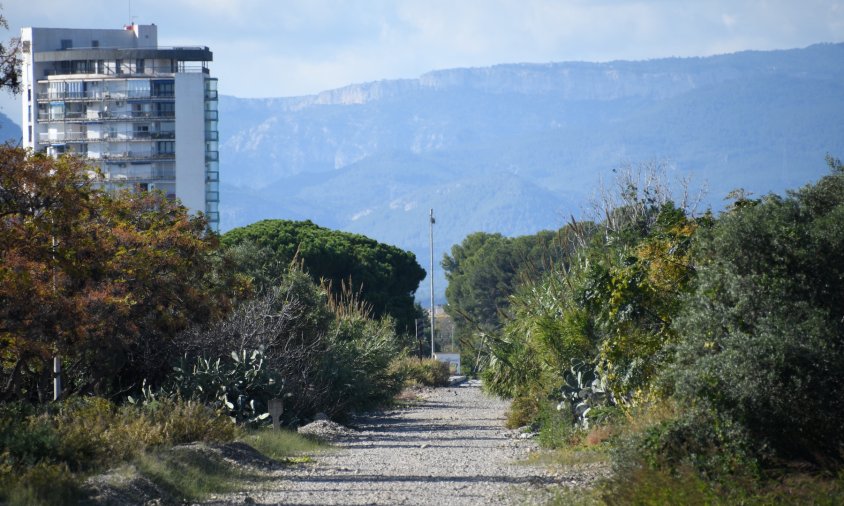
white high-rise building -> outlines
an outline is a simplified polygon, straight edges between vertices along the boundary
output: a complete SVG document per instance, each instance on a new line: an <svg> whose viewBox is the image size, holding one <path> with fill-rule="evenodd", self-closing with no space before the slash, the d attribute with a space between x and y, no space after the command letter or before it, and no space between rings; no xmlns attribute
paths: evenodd
<svg viewBox="0 0 844 506"><path fill-rule="evenodd" d="M192 211L205 212L214 231L219 227L219 184L217 80L209 75L208 62L212 61L212 52L206 47L158 47L156 25L131 25L118 29L22 28L21 37L23 52L23 138L25 147L50 154L75 153L86 156L101 169L102 183L108 189L123 187L162 191L171 198L177 198Z"/></svg>

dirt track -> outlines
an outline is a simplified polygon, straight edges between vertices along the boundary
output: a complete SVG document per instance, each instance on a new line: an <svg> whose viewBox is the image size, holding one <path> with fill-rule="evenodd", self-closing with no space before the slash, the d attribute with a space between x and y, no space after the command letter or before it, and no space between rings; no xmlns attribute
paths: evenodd
<svg viewBox="0 0 844 506"><path fill-rule="evenodd" d="M409 408L358 418L354 425L355 431L337 442L338 450L316 456L314 463L296 465L273 471L273 481L261 489L217 498L212 504L323 504L327 505L398 504L472 505L485 504L517 504L541 502L546 486L561 480L543 469L521 463L536 446L532 440L519 439L503 426L507 402L485 396L475 383L458 387L435 389L424 394L423 399Z"/></svg>

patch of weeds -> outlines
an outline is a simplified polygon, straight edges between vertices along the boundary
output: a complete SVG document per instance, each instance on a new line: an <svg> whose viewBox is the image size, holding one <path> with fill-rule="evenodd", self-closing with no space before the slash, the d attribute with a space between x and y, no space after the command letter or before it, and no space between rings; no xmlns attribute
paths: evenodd
<svg viewBox="0 0 844 506"><path fill-rule="evenodd" d="M212 494L232 492L244 487L246 482L251 477L245 471L227 462L219 455L201 446L187 446L138 455L134 461L139 472L171 495L182 500L202 500Z"/></svg>
<svg viewBox="0 0 844 506"><path fill-rule="evenodd" d="M558 410L555 404L549 401L540 404L537 417L539 424L539 431L538 440L541 446L545 448L558 448L566 446L570 444L572 437L575 432L570 409L566 406Z"/></svg>
<svg viewBox="0 0 844 506"><path fill-rule="evenodd" d="M310 453L327 450L329 446L304 437L295 432L286 429L276 430L265 428L263 429L250 429L240 438L243 442L258 450L261 454L272 459L281 461L294 462L293 458L301 458L301 453Z"/></svg>
<svg viewBox="0 0 844 506"><path fill-rule="evenodd" d="M527 395L515 397L512 401L507 413L507 419L505 426L510 429L514 429L534 423L537 419L541 410L540 402L535 396Z"/></svg>
<svg viewBox="0 0 844 506"><path fill-rule="evenodd" d="M26 505L55 505L74 504L82 497L76 476L70 472L66 464L40 463L28 468L17 480L10 480L5 483L0 482L0 487L3 491L0 497L4 496L9 506Z"/></svg>
<svg viewBox="0 0 844 506"><path fill-rule="evenodd" d="M588 464L605 464L610 465L612 460L611 451L608 446L592 446L575 445L549 450L543 450L531 453L526 462L531 465L542 465L550 467L559 467L574 466Z"/></svg>
<svg viewBox="0 0 844 506"><path fill-rule="evenodd" d="M405 386L415 386L444 387L449 385L450 370L448 364L434 359L420 359L413 357L404 357L393 361L390 365L391 372L401 378Z"/></svg>
<svg viewBox="0 0 844 506"><path fill-rule="evenodd" d="M559 487L554 490L552 498L547 502L547 506L602 506L606 504L602 499L598 490L591 488L587 489L581 488L575 488Z"/></svg>
<svg viewBox="0 0 844 506"><path fill-rule="evenodd" d="M393 405L397 407L410 407L417 403L423 399L419 392L419 387L410 386L403 389L393 400Z"/></svg>

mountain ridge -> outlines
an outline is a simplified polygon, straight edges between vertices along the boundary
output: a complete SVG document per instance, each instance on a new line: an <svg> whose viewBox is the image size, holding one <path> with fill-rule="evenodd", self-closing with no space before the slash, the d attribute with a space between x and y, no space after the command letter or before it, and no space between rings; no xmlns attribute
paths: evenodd
<svg viewBox="0 0 844 506"><path fill-rule="evenodd" d="M844 90L840 85L844 72L836 62L844 61L844 44L818 44L802 49L742 52L711 57L667 58L635 62L519 64L431 71L415 79L385 80L352 85L304 97L242 99L222 95L220 133L223 230L269 217L313 220L323 226L356 232L414 251L419 259L428 259L427 213L433 207L438 217L435 251L437 259L467 234L479 230L518 235L559 227L571 216L582 217L590 194L620 166L663 162L676 177L689 177L700 186L708 181L711 191L704 204L719 209L727 192L740 186L756 194L779 192L810 182L824 173L824 154L844 154ZM426 281L418 296L426 301Z"/></svg>
<svg viewBox="0 0 844 506"><path fill-rule="evenodd" d="M706 71L711 72L715 66L730 65L725 61L737 58L748 60L766 58L774 54L784 57L807 51L820 52L843 45L839 43L818 43L799 49L784 49L768 51L750 50L711 56L673 57L638 60L614 60L606 62L571 61L539 63L505 63L482 67L461 67L429 71L416 78L388 79L351 84L313 94L289 97L248 98L239 100L271 101L271 105L281 105L293 110L315 105L344 105L361 104L392 97L409 91L432 90L440 91L454 86L466 86L468 77L480 76L484 79L468 79L486 84L491 79L501 79L502 75L518 70L523 71L518 81L522 82L531 77L523 74L531 73L543 78L545 92L559 91L559 86L552 85L556 80L546 74L549 70L556 71L558 78L568 78L571 72L591 71L596 77L604 75L620 81L619 72L644 65L650 66L666 64L672 66L703 63L707 65ZM561 98L570 99L595 99L595 96L568 95ZM803 59L788 62L792 67L800 68ZM495 89L476 85L475 89L482 91L495 91ZM708 85L712 82L689 83L689 85ZM603 98L616 99L625 94ZM736 77L727 75L726 79ZM524 93L531 93L526 88Z"/></svg>

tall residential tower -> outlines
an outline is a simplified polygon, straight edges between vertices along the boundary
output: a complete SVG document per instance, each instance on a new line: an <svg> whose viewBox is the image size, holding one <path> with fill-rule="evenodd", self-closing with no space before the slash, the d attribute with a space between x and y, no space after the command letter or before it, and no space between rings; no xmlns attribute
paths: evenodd
<svg viewBox="0 0 844 506"><path fill-rule="evenodd" d="M219 188L217 80L211 76L207 65L212 59L212 52L206 47L158 47L156 25L131 25L118 29L23 28L21 35L23 50L23 145L48 154L76 153L85 156L103 172L102 184L110 189L123 187L162 191L172 198L177 198L192 211L206 213L213 231L219 228Z"/></svg>

